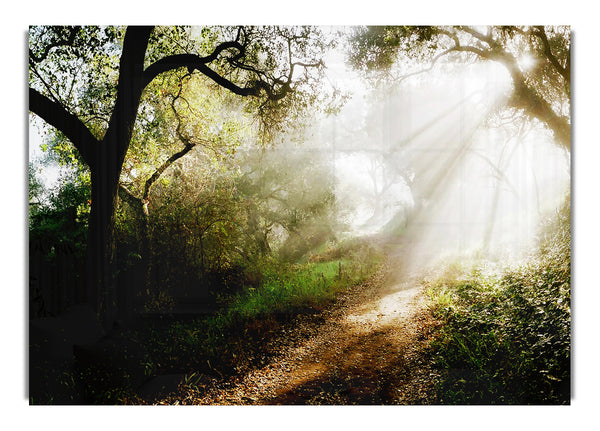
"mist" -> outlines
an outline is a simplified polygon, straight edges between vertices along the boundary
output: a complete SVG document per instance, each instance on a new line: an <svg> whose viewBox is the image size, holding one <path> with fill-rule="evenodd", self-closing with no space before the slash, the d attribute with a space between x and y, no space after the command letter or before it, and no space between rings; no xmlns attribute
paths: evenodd
<svg viewBox="0 0 600 431"><path fill-rule="evenodd" d="M403 269L411 271L433 266L443 258L479 257L489 259L519 260L536 244L540 221L554 212L564 200L570 186L570 153L555 143L552 135L542 124L506 107L513 88L509 74L498 62L444 63L432 68L425 62L415 67L429 71L396 80L384 80L375 84L347 66L342 48L328 53L326 81L348 98L339 111L333 114L314 114L306 128L279 137L279 142L267 148L256 145L250 140L239 148L235 161L243 182L253 176L263 211L274 213L291 212L293 207L300 211L318 203L322 204L321 213L312 222L311 231L319 231L320 242L353 238L376 238L392 248L391 254L401 257ZM277 222L269 228L269 242L285 256L290 227ZM39 174L45 190L51 190L59 181L59 168L46 156ZM44 129L31 125L31 161L40 160ZM330 193L335 203L324 204ZM303 241L312 233L300 232ZM279 197L269 193L280 188Z"/></svg>
<svg viewBox="0 0 600 431"><path fill-rule="evenodd" d="M535 247L541 221L552 214L564 200L570 186L570 153L554 143L552 135L540 124L523 117L505 106L512 89L509 76L502 66L492 63L440 67L393 85L360 88L357 78L348 78L347 88L355 88L351 99L339 114L323 120L321 135L329 138L326 144L331 149L336 181L336 198L344 209L345 235L350 237L376 235L396 244L392 253L401 257L402 264L409 272L433 266L445 258L459 259L470 257L510 260L522 259Z"/></svg>

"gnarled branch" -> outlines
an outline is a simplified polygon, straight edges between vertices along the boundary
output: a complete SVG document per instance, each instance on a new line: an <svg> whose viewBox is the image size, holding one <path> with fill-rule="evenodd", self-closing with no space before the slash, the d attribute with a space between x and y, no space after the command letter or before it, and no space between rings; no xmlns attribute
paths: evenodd
<svg viewBox="0 0 600 431"><path fill-rule="evenodd" d="M143 87L145 87L155 78L162 73L172 70L184 67L191 72L196 70L203 74L222 87L227 89L235 94L242 96L258 96L263 90L269 99L274 100L282 99L291 90L291 75L286 82L282 83L279 90L275 90L273 86L261 78L264 73L250 66L244 64L238 61L245 54L245 47L237 41L230 41L219 44L210 55L202 57L194 54L178 54L165 57L149 66L144 72L143 81ZM228 60L234 67L246 70L255 74L258 77L248 85L243 87L233 82L209 67L209 64L217 59L221 53L230 49L236 49L238 53ZM300 65L308 67L314 65L306 65L298 63Z"/></svg>

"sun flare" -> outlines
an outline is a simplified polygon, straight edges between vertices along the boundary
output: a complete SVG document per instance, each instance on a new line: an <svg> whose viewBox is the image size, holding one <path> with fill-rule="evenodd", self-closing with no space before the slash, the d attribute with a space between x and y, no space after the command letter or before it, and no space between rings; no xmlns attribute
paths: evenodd
<svg viewBox="0 0 600 431"><path fill-rule="evenodd" d="M534 55L530 53L527 53L520 57L518 62L522 70L526 72L531 70L536 66L537 62L537 61Z"/></svg>

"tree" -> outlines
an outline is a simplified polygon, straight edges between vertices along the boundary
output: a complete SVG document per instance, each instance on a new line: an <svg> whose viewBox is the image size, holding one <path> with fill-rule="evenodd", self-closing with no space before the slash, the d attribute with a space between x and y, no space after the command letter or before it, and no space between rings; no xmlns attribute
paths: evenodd
<svg viewBox="0 0 600 431"><path fill-rule="evenodd" d="M48 189L37 175L36 164L30 164L29 179L30 206L29 249L30 317L45 317L57 314L65 308L72 305L82 296L78 288L80 273L76 270L84 263L89 194L89 186L85 174L76 170L64 171L60 176L58 185ZM48 154L46 157L38 161L41 165L49 163Z"/></svg>
<svg viewBox="0 0 600 431"><path fill-rule="evenodd" d="M262 151L251 148L242 149L237 153L242 175L235 182L241 197L245 203L247 225L245 231L259 256L276 252L283 261L295 261L334 236L336 221L335 179L331 157L331 149L321 143L318 149L300 148L290 139L273 149ZM309 138L309 130L299 132L298 139L303 140Z"/></svg>
<svg viewBox="0 0 600 431"><path fill-rule="evenodd" d="M352 35L348 59L352 66L363 71L376 70L396 79L401 79L432 69L435 64L443 59L450 61L458 59L463 62L482 61L495 61L507 68L513 83L513 91L509 105L546 125L553 133L558 144L570 151L570 28L563 26L530 26L526 27L496 26L483 28L462 26L440 27L408 26L358 27ZM424 70L405 70L417 60L421 62L426 59L430 60L430 66Z"/></svg>
<svg viewBox="0 0 600 431"><path fill-rule="evenodd" d="M152 261L153 253L151 247L150 210L151 192L158 180L177 162L197 147L210 150L212 158L220 158L229 151L234 144L226 140L236 141L228 131L231 121L225 114L219 112L220 119L214 119L215 112L221 109L228 101L216 95L214 91L205 88L207 83L200 79L196 79L187 71L181 76L173 75L170 81L155 85L158 95L150 107L153 127L142 130L133 137L130 152L132 156L126 163L119 187L119 196L131 206L135 213L135 218L141 226L141 255L144 265L145 279L143 291L149 292L154 290L152 284ZM231 108L230 117L236 118L236 109ZM183 115L180 111L185 111L187 115ZM219 122L219 128L213 123ZM212 134L210 128L216 129ZM202 108L199 113L198 106Z"/></svg>
<svg viewBox="0 0 600 431"><path fill-rule="evenodd" d="M91 208L89 220L86 267L86 288L88 299L103 319L105 325L110 325L115 311L112 280L112 254L114 213L121 172L134 131L144 91L156 78L182 68L206 76L216 85L237 95L255 99L248 105L261 113L265 130L296 105L283 101L290 94L294 102L308 103L305 90L324 66L320 59L324 46L312 28L247 27L225 27L201 29L198 35L185 28L157 28L140 26L123 29L88 27L31 27L29 54L29 109L63 134L77 150L78 155L89 168L91 179ZM297 73L301 68L305 74Z"/></svg>
<svg viewBox="0 0 600 431"><path fill-rule="evenodd" d="M244 112L240 99L228 92L208 88L207 79L182 71L179 76L173 75L169 80L151 86L148 91L155 96L148 117L156 125L147 130L142 129L134 136L124 168L119 189L118 230L122 256L134 255L141 258L138 263L135 259L129 269L143 267L144 281L135 283L144 296L166 295L176 285L178 293L184 290L206 290L205 276L207 272L222 272L215 262L232 260L222 257L232 253L229 241L213 241L220 234L235 238L230 228L236 216L235 194L230 189L237 169L232 161L240 141L253 141L248 145L256 145L256 134L251 115ZM214 244L219 244L220 250L215 250Z"/></svg>

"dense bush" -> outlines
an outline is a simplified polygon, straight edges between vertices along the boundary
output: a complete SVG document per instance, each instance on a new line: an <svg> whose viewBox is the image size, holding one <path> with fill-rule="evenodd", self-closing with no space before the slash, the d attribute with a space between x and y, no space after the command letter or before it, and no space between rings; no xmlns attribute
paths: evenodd
<svg viewBox="0 0 600 431"><path fill-rule="evenodd" d="M89 212L89 189L85 178L76 173L66 174L61 178L62 183L52 190L45 190L41 184L37 183L35 175L30 166L30 197L29 220L29 280L30 318L43 317L58 314L70 306L82 302L80 270L84 263L87 228L87 216Z"/></svg>
<svg viewBox="0 0 600 431"><path fill-rule="evenodd" d="M570 400L570 208L568 202L554 219L543 228L539 253L520 266L491 271L480 265L470 271L454 268L443 276L426 282L433 300L431 311L439 323L431 347L434 361L442 376L439 386L439 401L444 404L567 404Z"/></svg>

